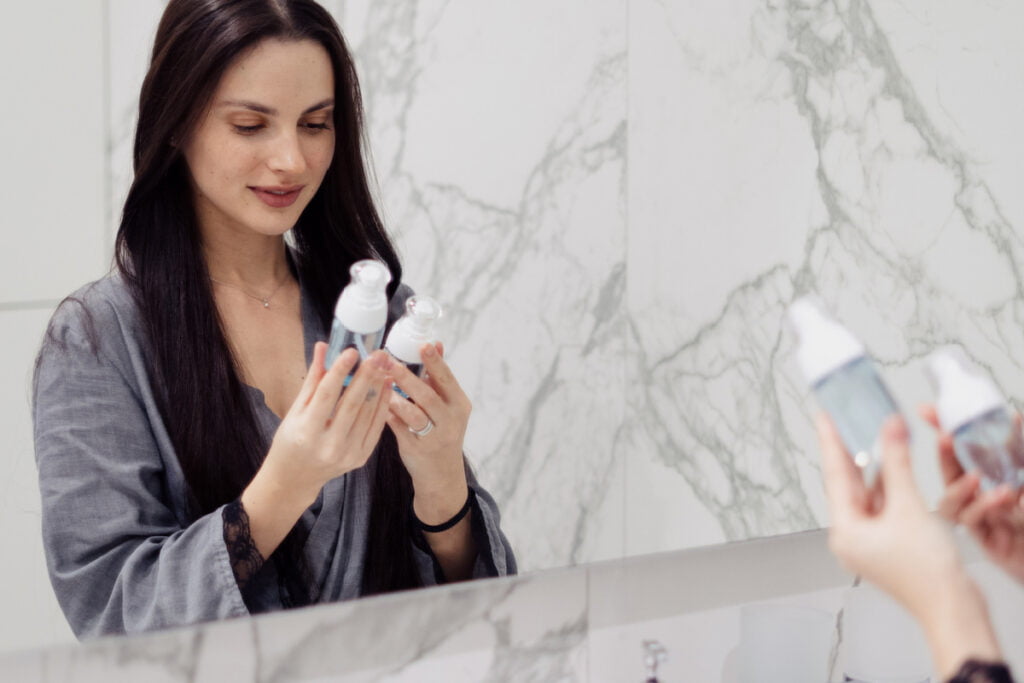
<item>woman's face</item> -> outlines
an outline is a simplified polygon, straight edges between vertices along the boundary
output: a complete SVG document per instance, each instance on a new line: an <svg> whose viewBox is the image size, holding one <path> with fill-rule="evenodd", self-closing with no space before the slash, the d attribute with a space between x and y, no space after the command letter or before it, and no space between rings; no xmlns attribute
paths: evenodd
<svg viewBox="0 0 1024 683"><path fill-rule="evenodd" d="M237 59L225 72L205 113L183 149L192 180L197 217L204 234L256 233L269 236L278 236L292 228L319 187L332 160L334 148L334 76L328 54L318 42L267 39Z"/></svg>

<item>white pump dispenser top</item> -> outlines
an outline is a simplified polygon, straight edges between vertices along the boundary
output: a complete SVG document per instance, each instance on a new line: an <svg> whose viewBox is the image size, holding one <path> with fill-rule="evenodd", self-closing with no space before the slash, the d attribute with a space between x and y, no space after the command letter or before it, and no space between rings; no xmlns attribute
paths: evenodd
<svg viewBox="0 0 1024 683"><path fill-rule="evenodd" d="M343 291L337 302L335 309L335 317L349 330L358 334L371 334L384 327L387 320L388 303L386 293L386 286L391 280L391 275L385 264L376 260L366 259L354 263L350 269L350 281Z"/></svg>
<svg viewBox="0 0 1024 683"><path fill-rule="evenodd" d="M928 371L938 395L936 405L939 421L944 431L951 433L978 417L995 409L1005 406L1005 401L994 382L986 375L978 371L959 348L951 347L935 351L928 358Z"/></svg>
<svg viewBox="0 0 1024 683"><path fill-rule="evenodd" d="M420 349L425 343L435 342L435 325L442 315L441 306L432 298L425 296L412 296L405 302L406 313L393 327L388 336L386 347L397 359L407 364L421 364Z"/></svg>
<svg viewBox="0 0 1024 683"><path fill-rule="evenodd" d="M813 386L823 378L851 361L864 356L866 352L863 344L844 327L828 316L808 297L801 297L789 307L789 319L799 338L799 346L797 350L797 361L809 386Z"/></svg>

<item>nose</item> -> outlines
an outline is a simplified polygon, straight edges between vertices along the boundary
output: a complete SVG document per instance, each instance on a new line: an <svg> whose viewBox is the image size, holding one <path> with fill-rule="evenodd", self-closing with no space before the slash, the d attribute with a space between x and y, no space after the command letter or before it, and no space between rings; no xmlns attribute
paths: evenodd
<svg viewBox="0 0 1024 683"><path fill-rule="evenodd" d="M283 132L275 138L272 144L267 161L269 168L275 172L290 174L297 174L306 170L306 161L297 132Z"/></svg>

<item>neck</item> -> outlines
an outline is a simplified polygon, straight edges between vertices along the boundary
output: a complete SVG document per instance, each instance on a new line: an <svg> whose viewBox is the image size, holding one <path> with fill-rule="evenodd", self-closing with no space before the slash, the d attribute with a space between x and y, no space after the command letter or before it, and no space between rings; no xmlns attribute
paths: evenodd
<svg viewBox="0 0 1024 683"><path fill-rule="evenodd" d="M223 239L207 234L204 240L203 249L210 277L221 282L248 287L256 291L268 291L281 283L290 276L286 253L287 248L282 236L248 235L244 237L232 235L230 240Z"/></svg>

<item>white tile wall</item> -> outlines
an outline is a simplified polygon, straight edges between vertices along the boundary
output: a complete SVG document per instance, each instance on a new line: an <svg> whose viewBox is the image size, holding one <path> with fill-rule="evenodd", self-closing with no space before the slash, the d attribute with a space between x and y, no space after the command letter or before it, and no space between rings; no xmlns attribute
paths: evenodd
<svg viewBox="0 0 1024 683"><path fill-rule="evenodd" d="M0 223L5 241L0 257L0 425L5 436L0 456L0 541L5 549L0 578L0 603L8 606L0 623L0 650L6 651L74 640L57 604L47 577L40 536L40 506L31 437L30 380L33 361L54 303L87 281L101 277L109 262L106 136L106 59L105 2L94 0L71 3L45 0L5 4L0 30L0 88L5 94L0 130L0 204L5 208Z"/></svg>
<svg viewBox="0 0 1024 683"><path fill-rule="evenodd" d="M4 19L0 24L0 90L4 92L0 145L0 204L3 208L2 227L5 242L0 254L0 305L26 301L58 300L81 284L102 274L110 260L106 240L106 130L104 2L95 0L68 3L57 0L42 0L35 2L10 2L3 4Z"/></svg>
<svg viewBox="0 0 1024 683"><path fill-rule="evenodd" d="M31 433L30 397L33 362L51 312L46 310L0 311L0 412L4 445L0 450L0 544L4 548L0 579L0 604L5 605L4 615L0 620L0 652L74 640L57 604L48 579L40 536L40 504Z"/></svg>
<svg viewBox="0 0 1024 683"><path fill-rule="evenodd" d="M119 223L121 210L133 176L132 151L140 89L148 67L157 25L165 5L165 0L106 0L108 8L106 20L109 53L109 115L104 123L109 141L109 166L110 178L108 193L111 219L106 227L108 240L112 245Z"/></svg>

